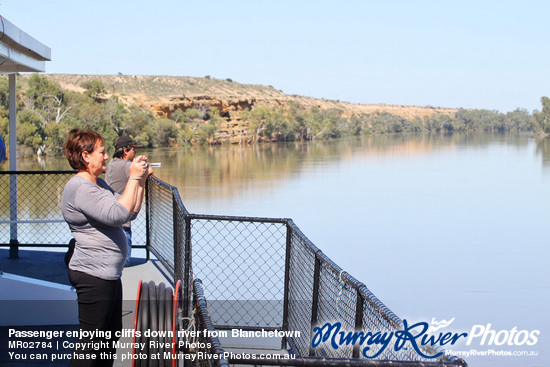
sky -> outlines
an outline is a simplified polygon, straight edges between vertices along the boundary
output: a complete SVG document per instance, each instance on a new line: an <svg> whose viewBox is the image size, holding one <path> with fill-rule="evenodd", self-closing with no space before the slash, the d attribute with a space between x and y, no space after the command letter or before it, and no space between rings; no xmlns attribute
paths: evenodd
<svg viewBox="0 0 550 367"><path fill-rule="evenodd" d="M528 111L541 110L540 97L550 95L550 29L550 1L467 0L455 1L339 0L254 0L210 1L163 0L151 1L2 0L0 4L0 15L51 49L52 60L46 63L46 73L87 74L159 75L228 78L240 83L270 85L284 93L358 103L489 109L505 113L520 108Z"/></svg>

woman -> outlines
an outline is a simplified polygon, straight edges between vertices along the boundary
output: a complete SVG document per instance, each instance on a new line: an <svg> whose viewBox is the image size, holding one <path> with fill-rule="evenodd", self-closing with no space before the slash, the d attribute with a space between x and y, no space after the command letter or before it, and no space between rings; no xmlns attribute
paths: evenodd
<svg viewBox="0 0 550 367"><path fill-rule="evenodd" d="M105 151L104 140L97 132L73 129L69 133L62 149L70 164L78 173L67 182L61 201L63 215L76 241L74 252L69 263L69 279L77 292L81 335L70 366L112 366L116 350L112 343L117 340L116 332L122 330L122 285L120 280L127 251L126 237L121 225L136 217L142 204L145 182L152 169L148 166L146 156L139 156L134 159L130 167L130 178L122 196L115 192L99 177L105 170L108 157Z"/></svg>

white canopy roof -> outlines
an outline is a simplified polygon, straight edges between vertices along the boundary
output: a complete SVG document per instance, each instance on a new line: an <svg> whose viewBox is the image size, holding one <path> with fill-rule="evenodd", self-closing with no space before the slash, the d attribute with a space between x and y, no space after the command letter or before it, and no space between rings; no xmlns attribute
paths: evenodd
<svg viewBox="0 0 550 367"><path fill-rule="evenodd" d="M10 170L15 171L17 168L16 159L17 155L16 148L16 74L22 72L45 72L45 62L51 60L51 49L38 41L24 32L0 15L0 74L9 74L9 142Z"/></svg>
<svg viewBox="0 0 550 367"><path fill-rule="evenodd" d="M38 41L21 30L6 19L0 16L0 74L4 74L24 72L45 72L45 61L51 61L51 49Z"/></svg>

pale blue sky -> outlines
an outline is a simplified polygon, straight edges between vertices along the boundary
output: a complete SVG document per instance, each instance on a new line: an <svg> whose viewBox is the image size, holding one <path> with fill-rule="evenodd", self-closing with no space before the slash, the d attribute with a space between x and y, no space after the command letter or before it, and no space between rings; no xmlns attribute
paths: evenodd
<svg viewBox="0 0 550 367"><path fill-rule="evenodd" d="M237 82L270 85L286 93L352 102L491 109L506 113L519 107L532 111L541 109L540 96L550 96L550 23L550 1L486 1L482 0L444 1L371 1L279 0L187 1L165 0L149 1L2 0L0 14L20 28L52 49L52 61L46 64L46 73L160 75L230 78Z"/></svg>

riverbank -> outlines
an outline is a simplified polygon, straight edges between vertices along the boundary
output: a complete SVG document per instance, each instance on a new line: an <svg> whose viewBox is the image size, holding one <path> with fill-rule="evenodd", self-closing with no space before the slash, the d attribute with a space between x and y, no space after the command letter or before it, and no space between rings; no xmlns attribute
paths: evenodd
<svg viewBox="0 0 550 367"><path fill-rule="evenodd" d="M21 76L18 97L22 101L18 113L18 153L23 156L42 155L59 155L67 133L73 127L90 128L103 135L109 148L120 135L131 135L145 147L179 147L195 145L251 144L261 142L276 142L326 140L350 136L402 133L418 133L542 131L542 114L531 114L523 109L503 114L496 111L455 109L430 107L375 105L361 105L296 96L289 96L271 87L239 84L233 81L204 78L175 77L46 75ZM0 131L7 135L7 118L0 120ZM7 117L7 106L0 106L0 117Z"/></svg>

